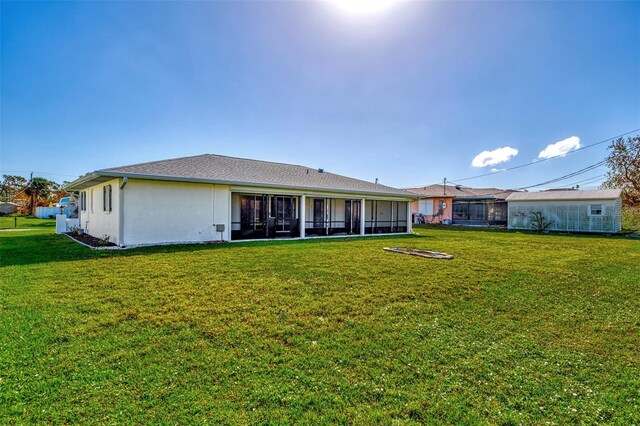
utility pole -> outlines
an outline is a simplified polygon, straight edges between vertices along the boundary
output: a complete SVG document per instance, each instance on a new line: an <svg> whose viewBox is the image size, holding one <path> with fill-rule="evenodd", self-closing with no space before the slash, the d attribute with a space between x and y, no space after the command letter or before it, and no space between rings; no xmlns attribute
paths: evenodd
<svg viewBox="0 0 640 426"><path fill-rule="evenodd" d="M446 195L446 180L447 182L446 176L443 180L443 195L447 196Z"/></svg>
<svg viewBox="0 0 640 426"><path fill-rule="evenodd" d="M35 208L34 203L35 205L36 200L34 196L33 186L30 185L32 184L33 178L33 170L30 175L30 180L28 184L29 185L31 186L31 190L30 203L30 209L29 214L31 215L35 215Z"/></svg>

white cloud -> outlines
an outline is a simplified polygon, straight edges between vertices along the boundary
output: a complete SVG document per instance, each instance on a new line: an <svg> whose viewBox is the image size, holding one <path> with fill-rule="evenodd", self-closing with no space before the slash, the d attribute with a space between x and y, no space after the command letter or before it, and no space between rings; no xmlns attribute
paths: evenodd
<svg viewBox="0 0 640 426"><path fill-rule="evenodd" d="M477 168L488 166L493 166L507 161L518 154L518 150L514 148L508 146L489 151L484 151L475 156L472 162L472 166Z"/></svg>
<svg viewBox="0 0 640 426"><path fill-rule="evenodd" d="M494 168L496 167L490 169L491 172L500 172L505 170L507 169Z"/></svg>
<svg viewBox="0 0 640 426"><path fill-rule="evenodd" d="M581 147L580 138L576 136L573 136L568 138L552 144L550 144L543 150L538 154L538 159L546 159L554 157L560 157L564 156L568 153Z"/></svg>

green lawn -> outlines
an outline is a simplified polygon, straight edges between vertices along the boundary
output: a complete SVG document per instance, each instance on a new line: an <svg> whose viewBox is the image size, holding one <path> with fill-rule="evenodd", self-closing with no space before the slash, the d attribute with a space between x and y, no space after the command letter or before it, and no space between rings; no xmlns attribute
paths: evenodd
<svg viewBox="0 0 640 426"><path fill-rule="evenodd" d="M551 424L640 423L640 240L618 237L538 235L500 231L422 228L416 236L399 237L160 247L120 251L92 251L46 229L0 233L0 424L63 423L354 423ZM443 251L457 256L451 261L425 259L384 252L381 247L401 245Z"/></svg>
<svg viewBox="0 0 640 426"><path fill-rule="evenodd" d="M50 227L55 228L55 219L40 219L30 216L2 216L0 219L0 229L12 229L16 228L20 229L25 228L43 228Z"/></svg>

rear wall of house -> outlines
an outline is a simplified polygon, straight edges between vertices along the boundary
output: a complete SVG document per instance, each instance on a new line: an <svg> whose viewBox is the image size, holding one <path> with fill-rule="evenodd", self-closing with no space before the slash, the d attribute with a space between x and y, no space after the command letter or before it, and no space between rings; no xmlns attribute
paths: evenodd
<svg viewBox="0 0 640 426"><path fill-rule="evenodd" d="M230 206L230 195L229 186L223 185L129 179L123 193L123 239L125 245L161 243L170 242L199 242L221 240L229 240ZM221 233L216 231L216 224L224 224L225 230Z"/></svg>

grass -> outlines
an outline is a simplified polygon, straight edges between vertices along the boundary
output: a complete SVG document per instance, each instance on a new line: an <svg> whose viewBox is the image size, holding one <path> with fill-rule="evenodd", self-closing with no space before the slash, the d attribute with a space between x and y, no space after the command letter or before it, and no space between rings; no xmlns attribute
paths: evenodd
<svg viewBox="0 0 640 426"><path fill-rule="evenodd" d="M640 283L640 242L629 238L613 237L546 235L486 230L420 228L417 236L160 247L120 251L92 251L46 229L18 232L0 232L0 423L320 423L538 424L640 423ZM443 251L456 255L453 261L430 260L384 252L381 247L398 245Z"/></svg>
<svg viewBox="0 0 640 426"><path fill-rule="evenodd" d="M55 228L55 219L42 219L36 218L32 216L0 216L0 229L10 229L39 228L43 227L45 228L50 227Z"/></svg>

